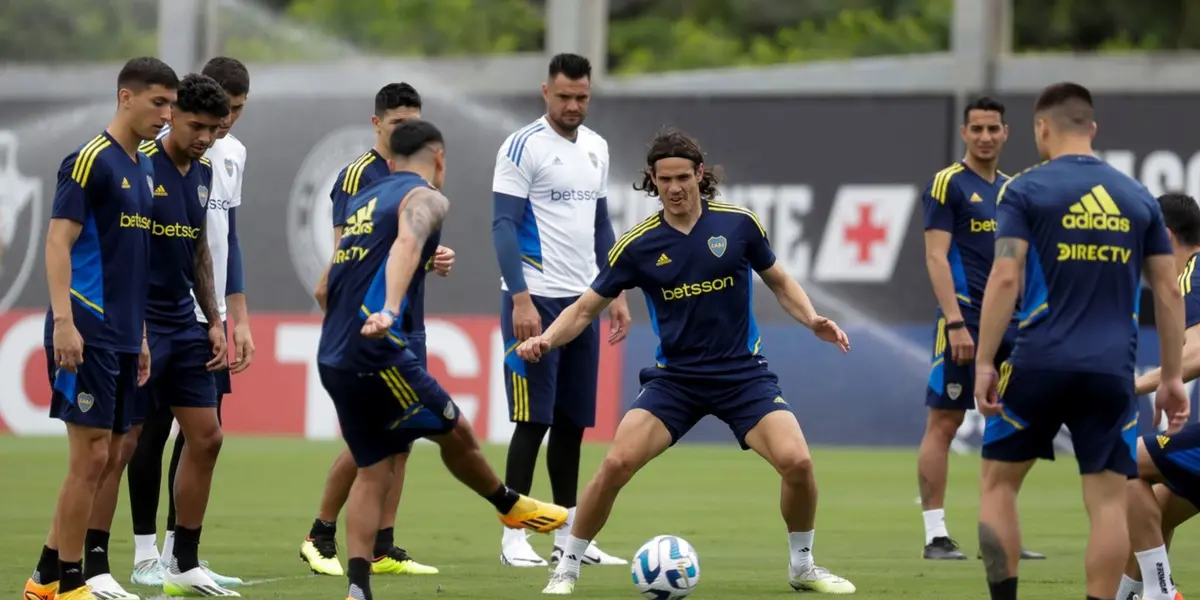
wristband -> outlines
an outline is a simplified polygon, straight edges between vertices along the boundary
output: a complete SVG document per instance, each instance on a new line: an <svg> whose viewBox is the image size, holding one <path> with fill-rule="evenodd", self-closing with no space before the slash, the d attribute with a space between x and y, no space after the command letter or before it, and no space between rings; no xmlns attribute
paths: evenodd
<svg viewBox="0 0 1200 600"><path fill-rule="evenodd" d="M961 329L965 327L965 322L961 320L957 321L949 322L945 325L946 330L951 331Z"/></svg>
<svg viewBox="0 0 1200 600"><path fill-rule="evenodd" d="M395 322L398 318L396 314L390 310L385 308L378 312L388 316Z"/></svg>

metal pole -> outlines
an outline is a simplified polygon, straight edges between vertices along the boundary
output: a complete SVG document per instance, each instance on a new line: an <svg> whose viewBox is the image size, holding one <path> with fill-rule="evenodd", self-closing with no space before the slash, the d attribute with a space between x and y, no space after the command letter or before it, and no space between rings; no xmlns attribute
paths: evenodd
<svg viewBox="0 0 1200 600"><path fill-rule="evenodd" d="M199 18L197 0L158 0L158 53L160 58L178 72L185 73L191 71L197 63L197 29Z"/></svg>
<svg viewBox="0 0 1200 600"><path fill-rule="evenodd" d="M546 19L547 27L545 43L547 56L566 52L579 54L589 58L593 67L593 81L604 79L607 68L607 42L608 0L546 0Z"/></svg>
<svg viewBox="0 0 1200 600"><path fill-rule="evenodd" d="M221 0L205 0L204 28L205 34L204 46L202 60L206 61L216 56L223 54L223 40L221 36L220 21L220 4Z"/></svg>

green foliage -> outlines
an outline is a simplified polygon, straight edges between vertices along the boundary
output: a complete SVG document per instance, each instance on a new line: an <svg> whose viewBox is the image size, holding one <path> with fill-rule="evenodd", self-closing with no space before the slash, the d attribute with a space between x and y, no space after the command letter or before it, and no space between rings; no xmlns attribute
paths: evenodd
<svg viewBox="0 0 1200 600"><path fill-rule="evenodd" d="M127 59L134 56L154 54L157 44L155 33L156 19L152 1L136 0L4 0L0 5L0 61L43 62L83 62Z"/></svg>

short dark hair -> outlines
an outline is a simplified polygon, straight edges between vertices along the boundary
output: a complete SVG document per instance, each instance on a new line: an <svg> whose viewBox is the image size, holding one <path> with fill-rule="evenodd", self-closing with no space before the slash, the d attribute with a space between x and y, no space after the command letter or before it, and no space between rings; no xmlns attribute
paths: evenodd
<svg viewBox="0 0 1200 600"><path fill-rule="evenodd" d="M379 90L375 98L375 115L381 117L389 110L404 107L414 108L420 110L422 106L421 96L413 86L405 82L388 84Z"/></svg>
<svg viewBox="0 0 1200 600"><path fill-rule="evenodd" d="M175 106L180 112L208 115L222 119L230 113L230 98L224 89L213 79L207 75L193 73L184 77L179 86Z"/></svg>
<svg viewBox="0 0 1200 600"><path fill-rule="evenodd" d="M128 60L119 73L117 83L119 88L141 90L156 85L173 90L178 88L180 82L174 70L164 62L154 57L139 57Z"/></svg>
<svg viewBox="0 0 1200 600"><path fill-rule="evenodd" d="M1160 205L1166 226L1181 244L1192 246L1200 246L1200 206L1194 198L1183 193L1167 193L1157 199Z"/></svg>
<svg viewBox="0 0 1200 600"><path fill-rule="evenodd" d="M219 56L209 60L202 69L201 73L215 80L226 92L230 96L237 96L248 95L250 88L250 77L246 67L241 61L229 57Z"/></svg>
<svg viewBox="0 0 1200 600"><path fill-rule="evenodd" d="M592 72L592 67L590 61L585 57L580 55L569 53L561 53L554 56L549 63L548 72L549 79L553 79L560 74L571 80L590 79Z"/></svg>
<svg viewBox="0 0 1200 600"><path fill-rule="evenodd" d="M1091 92L1084 86L1070 82L1064 82L1047 86L1037 98L1034 109L1035 114L1047 113L1048 117L1061 127L1072 130L1079 130L1090 129L1094 119L1094 106Z"/></svg>
<svg viewBox="0 0 1200 600"><path fill-rule="evenodd" d="M419 119L412 119L402 123L393 130L389 140L389 149L394 157L408 158L432 145L444 146L444 138L439 129L431 122Z"/></svg>
<svg viewBox="0 0 1200 600"><path fill-rule="evenodd" d="M1000 102L988 96L984 96L976 99L967 104L963 112L963 123L965 124L969 122L970 113L975 110L991 112L995 112L999 114L1001 118L1001 123L1004 123L1004 119L1006 110L1004 105Z"/></svg>
<svg viewBox="0 0 1200 600"><path fill-rule="evenodd" d="M653 198L660 195L655 183L654 176L656 163L660 160L668 158L681 158L692 161L694 170L704 164L704 154L697 141L679 129L669 127L660 131L649 145L646 160L647 167L642 171L644 181L632 184L635 190L644 192ZM718 166L705 167L699 183L700 196L704 200L711 200L718 195L717 184L721 181Z"/></svg>

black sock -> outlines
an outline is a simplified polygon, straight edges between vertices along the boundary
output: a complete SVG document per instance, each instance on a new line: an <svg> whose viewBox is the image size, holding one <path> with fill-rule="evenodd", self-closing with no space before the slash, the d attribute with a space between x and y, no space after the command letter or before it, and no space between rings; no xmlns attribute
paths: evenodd
<svg viewBox="0 0 1200 600"><path fill-rule="evenodd" d="M1018 577L1012 577L998 582L988 582L991 600L1017 600L1018 581Z"/></svg>
<svg viewBox="0 0 1200 600"><path fill-rule="evenodd" d="M190 529L178 525L175 530L173 554L180 572L184 573L192 569L199 567L198 550L201 534L201 528Z"/></svg>
<svg viewBox="0 0 1200 600"><path fill-rule="evenodd" d="M550 428L547 450L547 463L554 504L566 507L576 507L581 447L584 430L569 422L565 415L561 416L556 415L556 424Z"/></svg>
<svg viewBox="0 0 1200 600"><path fill-rule="evenodd" d="M387 554L394 545L394 527L379 529L377 533L374 546L374 557L381 557Z"/></svg>
<svg viewBox="0 0 1200 600"><path fill-rule="evenodd" d="M90 579L96 576L110 573L108 549L110 533L105 531L89 529L85 533L84 572L84 579Z"/></svg>
<svg viewBox="0 0 1200 600"><path fill-rule="evenodd" d="M59 581L59 555L58 550L44 546L40 557L32 577L37 584L46 585Z"/></svg>
<svg viewBox="0 0 1200 600"><path fill-rule="evenodd" d="M318 518L314 520L313 524L310 530L309 537L314 539L320 537L336 537L336 522L330 522L324 521Z"/></svg>
<svg viewBox="0 0 1200 600"><path fill-rule="evenodd" d="M58 567L60 574L59 587L57 595L61 596L68 592L81 588L86 584L86 580L83 574L83 567L81 562L64 562L60 561Z"/></svg>
<svg viewBox="0 0 1200 600"><path fill-rule="evenodd" d="M501 514L507 514L519 500L520 496L516 491L502 484L495 492L485 497L496 509Z"/></svg>
<svg viewBox="0 0 1200 600"><path fill-rule="evenodd" d="M1099 598L1095 597L1088 595L1090 596L1086 596L1086 600L1102 600Z"/></svg>
<svg viewBox="0 0 1200 600"><path fill-rule="evenodd" d="M348 571L349 587L348 598L352 598L355 600L373 600L370 585L370 561L363 558L351 558L348 562Z"/></svg>
<svg viewBox="0 0 1200 600"><path fill-rule="evenodd" d="M168 473L168 492L169 502L167 514L167 530L173 532L176 528L175 489L176 477L180 460L185 443L185 439L181 431L176 438L170 463Z"/></svg>
<svg viewBox="0 0 1200 600"><path fill-rule="evenodd" d="M157 531L157 518L162 480L162 460L164 451L173 423L173 416L168 407L161 407L148 417L138 438L136 449L128 465L127 476L131 516L134 535L154 535Z"/></svg>
<svg viewBox="0 0 1200 600"><path fill-rule="evenodd" d="M531 491L535 468L542 441L548 429L546 425L522 422L516 424L508 450L506 466L505 483L511 488L519 493L528 495Z"/></svg>

